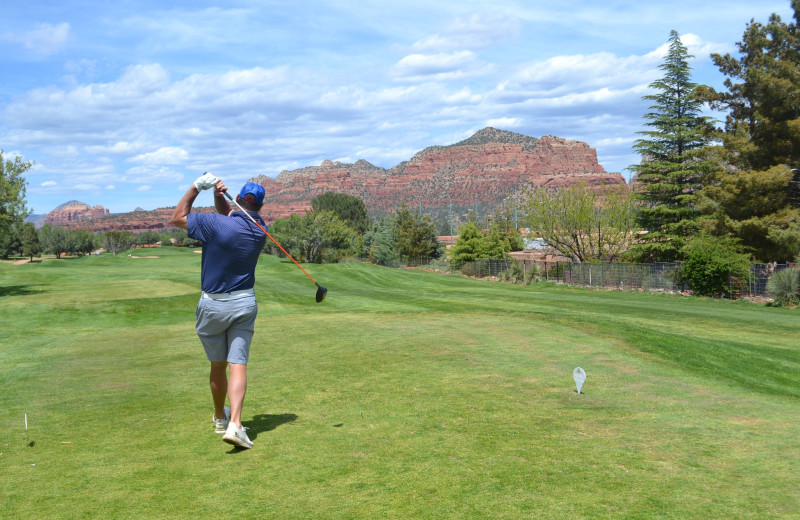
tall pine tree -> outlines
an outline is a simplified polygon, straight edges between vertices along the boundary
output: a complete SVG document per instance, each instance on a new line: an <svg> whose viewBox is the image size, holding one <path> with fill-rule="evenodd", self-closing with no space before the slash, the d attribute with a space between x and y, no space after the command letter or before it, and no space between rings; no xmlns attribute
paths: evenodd
<svg viewBox="0 0 800 520"><path fill-rule="evenodd" d="M712 54L713 61L727 78L724 83L726 90L719 92L710 87L700 87L701 96L714 108L727 112L724 131L720 133L723 146L720 157L724 167L716 173L714 181L704 188L708 220L716 234L737 236L757 260L784 262L794 260L800 253L800 0L792 0L793 23L784 23L779 15L772 14L767 25L750 20L738 45L739 56Z"/></svg>
<svg viewBox="0 0 800 520"><path fill-rule="evenodd" d="M670 34L670 45L664 61L659 67L665 75L648 86L656 92L642 98L654 103L643 117L649 129L638 133L642 137L635 141L633 149L643 157L640 164L629 167L634 173L635 190L641 206L637 214L637 225L648 232L631 249L630 254L635 260L644 262L680 260L687 240L695 233L699 214L693 203L694 194L701 188L702 177L710 168L710 162L701 159L701 152L708 143L707 130L710 124L708 118L701 115L702 103L696 96L697 85L691 81L691 68L687 62L692 57L682 43L677 32L673 30Z"/></svg>
<svg viewBox="0 0 800 520"><path fill-rule="evenodd" d="M791 0L795 23L785 24L779 15L772 14L767 25L752 21L747 25L741 41L737 43L739 56L712 54L712 60L727 78L724 83L727 91L718 92L708 86L701 91L713 108L728 111L723 139L726 148L734 152L728 159L735 165L743 169L765 170L776 165L787 165L791 168L800 168L800 0Z"/></svg>

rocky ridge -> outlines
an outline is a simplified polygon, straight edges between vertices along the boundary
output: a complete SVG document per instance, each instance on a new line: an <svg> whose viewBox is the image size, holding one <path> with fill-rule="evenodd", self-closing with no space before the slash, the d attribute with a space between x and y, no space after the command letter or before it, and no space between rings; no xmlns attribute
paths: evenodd
<svg viewBox="0 0 800 520"><path fill-rule="evenodd" d="M439 208L451 205L461 208L471 207L479 202L482 206L497 206L505 199L537 186L558 188L581 181L593 186L625 184L620 173L609 173L598 163L596 151L585 143L547 135L539 139L488 127L468 139L449 146L433 146L420 151L410 159L388 170L377 167L362 159L354 164L325 161L320 166L281 172L275 180L262 175L252 180L266 186L264 217L270 220L281 217L290 206L294 214L308 208L314 197L328 191L342 192L361 198L370 212L379 213L389 211L403 203L425 209Z"/></svg>
<svg viewBox="0 0 800 520"><path fill-rule="evenodd" d="M533 187L542 186L556 188L581 182L598 187L626 183L620 173L607 173L598 162L596 151L586 143L552 136L537 138L493 128L485 128L466 140L447 146L431 146L419 152L409 159L388 170L360 160L352 164L324 160L321 165L281 172L276 179L262 175L250 180L265 186L266 194L262 215L267 223L308 212L314 197L329 191L344 193L361 198L370 213L376 215L392 211L402 204L440 214L452 207L456 215L478 206L492 210L510 197L517 197ZM119 229L135 231L171 227L172 207L151 211L137 211L121 215L111 215L101 206L90 207L73 201L56 209L47 216L47 223L69 227L82 227L98 231ZM195 208L199 211L210 211L214 208Z"/></svg>

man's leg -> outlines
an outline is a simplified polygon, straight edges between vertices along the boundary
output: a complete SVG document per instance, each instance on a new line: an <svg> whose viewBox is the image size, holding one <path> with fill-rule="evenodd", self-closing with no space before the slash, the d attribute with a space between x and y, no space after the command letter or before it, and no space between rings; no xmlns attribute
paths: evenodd
<svg viewBox="0 0 800 520"><path fill-rule="evenodd" d="M222 418L225 416L224 407L229 384L226 370L228 362L211 362L209 382L213 400L216 418Z"/></svg>
<svg viewBox="0 0 800 520"><path fill-rule="evenodd" d="M230 363L230 378L228 384L228 398L230 403L231 413L231 423L235 424L237 428L242 429L241 416L244 398L245 397L247 382L246 370L247 364Z"/></svg>

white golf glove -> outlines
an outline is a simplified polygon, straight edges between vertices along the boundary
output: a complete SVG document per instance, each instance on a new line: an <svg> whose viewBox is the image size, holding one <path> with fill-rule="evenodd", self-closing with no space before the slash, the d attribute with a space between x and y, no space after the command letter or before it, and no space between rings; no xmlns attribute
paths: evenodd
<svg viewBox="0 0 800 520"><path fill-rule="evenodd" d="M217 177L210 173L206 172L202 176L195 180L194 184L198 191L201 191L212 188L216 185L218 181Z"/></svg>

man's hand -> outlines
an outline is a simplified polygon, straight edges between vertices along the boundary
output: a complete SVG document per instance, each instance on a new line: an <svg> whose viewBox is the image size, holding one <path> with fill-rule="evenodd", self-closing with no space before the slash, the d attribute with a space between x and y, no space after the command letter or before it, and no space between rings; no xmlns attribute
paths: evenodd
<svg viewBox="0 0 800 520"><path fill-rule="evenodd" d="M194 185L198 191L201 191L215 187L218 181L218 180L213 174L206 172L202 176L195 180Z"/></svg>
<svg viewBox="0 0 800 520"><path fill-rule="evenodd" d="M229 204L224 195L228 188L222 180L218 180L218 181L214 187L214 196L215 208L218 213L225 215L228 215L233 211Z"/></svg>
<svg viewBox="0 0 800 520"><path fill-rule="evenodd" d="M217 179L217 180L216 184L212 187L214 187L214 193L215 197L218 196L224 196L224 194L228 189L228 188L221 179Z"/></svg>

